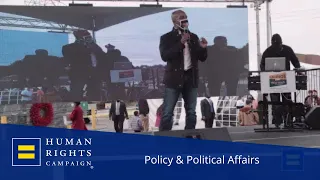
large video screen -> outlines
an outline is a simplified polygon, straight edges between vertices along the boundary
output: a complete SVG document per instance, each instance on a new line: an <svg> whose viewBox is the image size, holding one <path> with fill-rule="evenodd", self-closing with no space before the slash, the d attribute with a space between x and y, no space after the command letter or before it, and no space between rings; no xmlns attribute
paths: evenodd
<svg viewBox="0 0 320 180"><path fill-rule="evenodd" d="M165 73L170 69L163 60L160 55L159 45L161 36L172 31L173 25L171 18L172 14L177 8L149 8L109 7L42 7L0 6L0 15L7 23L0 23L0 78L1 104L7 104L43 101L57 102L88 101L109 101L117 99L126 100L151 99L162 98L166 86L163 82ZM246 8L180 8L188 15L189 30L199 37L204 37L208 42L207 52L208 56L205 62L199 62L198 96L201 97L208 93L212 96L241 96L247 94L246 80L248 68L248 13Z"/></svg>

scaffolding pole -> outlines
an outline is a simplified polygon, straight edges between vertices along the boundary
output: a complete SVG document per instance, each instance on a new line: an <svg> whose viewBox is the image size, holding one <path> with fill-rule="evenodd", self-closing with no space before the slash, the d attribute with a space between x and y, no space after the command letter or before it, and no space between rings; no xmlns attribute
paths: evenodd
<svg viewBox="0 0 320 180"><path fill-rule="evenodd" d="M258 0L256 0L254 4L254 6L256 14L256 30L257 46L257 67L258 71L260 69L259 64L260 66L261 56L261 49L260 45L261 47L260 36L260 10L261 2Z"/></svg>
<svg viewBox="0 0 320 180"><path fill-rule="evenodd" d="M268 48L271 44L271 23L270 6L271 0L267 0L266 3L266 22L267 32L266 30L267 34L267 46Z"/></svg>

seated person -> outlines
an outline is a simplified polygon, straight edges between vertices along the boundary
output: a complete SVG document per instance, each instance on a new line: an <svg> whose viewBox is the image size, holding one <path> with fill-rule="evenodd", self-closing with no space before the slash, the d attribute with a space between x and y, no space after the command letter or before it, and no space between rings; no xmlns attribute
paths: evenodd
<svg viewBox="0 0 320 180"><path fill-rule="evenodd" d="M163 108L164 104L162 103L158 108L156 114L156 120L155 127L159 127L162 115L163 111Z"/></svg>
<svg viewBox="0 0 320 180"><path fill-rule="evenodd" d="M320 98L319 98L316 90L309 90L308 92L308 96L306 97L304 101L304 105L306 106L306 110L307 112L310 111L311 108L315 106L320 105Z"/></svg>
<svg viewBox="0 0 320 180"><path fill-rule="evenodd" d="M318 107L320 104L320 98L318 97L318 93L315 89L313 92L313 94L315 101L315 103Z"/></svg>
<svg viewBox="0 0 320 180"><path fill-rule="evenodd" d="M143 128L142 121L139 117L139 115L138 111L134 111L134 115L130 121L129 123L129 127L135 132L139 132L143 131Z"/></svg>
<svg viewBox="0 0 320 180"><path fill-rule="evenodd" d="M244 104L245 98L243 97L237 101L236 104L236 108L239 109L243 108L245 104L245 102Z"/></svg>
<svg viewBox="0 0 320 180"><path fill-rule="evenodd" d="M255 99L252 95L248 95L247 99L251 100L252 102L252 107L253 109L257 109L258 107L258 101L256 100Z"/></svg>
<svg viewBox="0 0 320 180"><path fill-rule="evenodd" d="M311 109L312 106L313 108L313 103L314 105L313 100L314 100L313 95L313 91L311 90L308 91L308 96L306 97L304 101L304 105L306 106L307 112Z"/></svg>
<svg viewBox="0 0 320 180"><path fill-rule="evenodd" d="M253 100L247 99L244 107L239 110L238 118L239 120L240 126L248 126L257 125L259 122L259 118L258 113L253 111L252 105L252 101Z"/></svg>

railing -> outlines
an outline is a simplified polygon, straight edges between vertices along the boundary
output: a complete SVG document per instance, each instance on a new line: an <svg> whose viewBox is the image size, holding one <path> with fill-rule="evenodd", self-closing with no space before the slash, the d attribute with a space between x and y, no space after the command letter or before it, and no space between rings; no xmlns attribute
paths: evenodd
<svg viewBox="0 0 320 180"><path fill-rule="evenodd" d="M21 91L19 90L13 89L9 89L11 90L0 91L0 105L17 104L19 104L21 101Z"/></svg>
<svg viewBox="0 0 320 180"><path fill-rule="evenodd" d="M233 97L220 97L218 100L216 110L216 126L225 127L231 127L238 126L238 120L237 115L238 117L238 112L236 106L237 100L238 102L239 97L235 96Z"/></svg>
<svg viewBox="0 0 320 180"><path fill-rule="evenodd" d="M320 68L316 69L311 69L306 71L307 79L307 90L301 90L297 91L297 95L296 99L298 103L299 102L303 103L305 98L308 96L308 91L311 90L316 90L319 94L320 92Z"/></svg>

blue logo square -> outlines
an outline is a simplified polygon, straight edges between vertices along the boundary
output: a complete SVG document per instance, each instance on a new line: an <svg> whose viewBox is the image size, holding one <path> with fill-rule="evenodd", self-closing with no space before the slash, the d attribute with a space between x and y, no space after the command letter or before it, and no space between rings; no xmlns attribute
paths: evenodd
<svg viewBox="0 0 320 180"><path fill-rule="evenodd" d="M304 157L304 153L301 151L295 150L291 150L289 151L284 151L283 153L282 162L282 166L283 170L295 171L299 171L303 170Z"/></svg>
<svg viewBox="0 0 320 180"><path fill-rule="evenodd" d="M41 138L12 138L12 166L41 166Z"/></svg>

